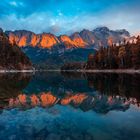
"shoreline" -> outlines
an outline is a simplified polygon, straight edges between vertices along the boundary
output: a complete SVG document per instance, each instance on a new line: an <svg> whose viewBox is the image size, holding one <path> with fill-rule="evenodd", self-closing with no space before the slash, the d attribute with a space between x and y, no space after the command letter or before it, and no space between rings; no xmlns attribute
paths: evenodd
<svg viewBox="0 0 140 140"><path fill-rule="evenodd" d="M62 70L62 72L76 72L89 73L127 73L131 74L135 73L140 74L140 69L137 70L133 69L106 69L100 70L96 69L98 70Z"/></svg>
<svg viewBox="0 0 140 140"><path fill-rule="evenodd" d="M0 73L33 73L37 70L0 70Z"/></svg>
<svg viewBox="0 0 140 140"><path fill-rule="evenodd" d="M45 69L43 70L0 70L0 73L28 73L43 72L74 72L89 73L131 73L129 74L133 73L131 74L135 73L140 74L140 69L134 70L136 69L108 69L98 70L100 69L92 70L79 70L81 69L77 70L67 70L53 69L47 69L49 70Z"/></svg>

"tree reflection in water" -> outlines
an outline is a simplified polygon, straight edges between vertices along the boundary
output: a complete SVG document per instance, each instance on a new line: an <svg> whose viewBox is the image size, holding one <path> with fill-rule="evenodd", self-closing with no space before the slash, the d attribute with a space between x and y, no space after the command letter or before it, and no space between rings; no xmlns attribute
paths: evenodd
<svg viewBox="0 0 140 140"><path fill-rule="evenodd" d="M85 74L79 73L67 73L57 74L52 77L48 72L44 82L44 74L41 78L41 74L39 77L33 77L30 82L31 75L21 75L19 74L12 77L11 78L16 81L11 81L9 75L6 79L4 76L5 82L1 85L0 89L4 89L7 94L3 94L8 97L6 97L6 104L1 105L2 108L20 108L27 109L32 108L37 106L44 107L50 107L56 105L54 104L59 104L64 106L69 105L75 108L79 108L84 111L94 110L95 112L102 113L106 113L112 110L119 110L124 111L129 108L131 104L135 105L140 106L140 94L139 96L140 90L140 75L116 74L93 74L89 73ZM36 88L37 86L35 81L39 78L41 82L42 80L43 86L43 91L37 93L35 92L31 92L28 95L25 91L26 87L29 89L31 85ZM59 84L57 92L61 82L61 88L65 92L61 96L54 91L54 85L52 84L54 81ZM83 87L82 92L80 89L80 82ZM68 84L72 79L73 83L70 85ZM76 87L76 91L73 87L73 84ZM84 84L86 80L88 84ZM55 80L57 76L58 80ZM46 85L46 91L44 89ZM82 83L83 79L85 81ZM3 101L3 99L0 100ZM79 93L78 91L79 88Z"/></svg>
<svg viewBox="0 0 140 140"><path fill-rule="evenodd" d="M2 109L4 105L8 103L10 97L11 98L16 97L20 94L21 94L21 91L27 86L31 79L31 74L29 73L10 73L6 74L8 73L2 74L1 72L0 77L0 106ZM24 97L19 97L22 98Z"/></svg>

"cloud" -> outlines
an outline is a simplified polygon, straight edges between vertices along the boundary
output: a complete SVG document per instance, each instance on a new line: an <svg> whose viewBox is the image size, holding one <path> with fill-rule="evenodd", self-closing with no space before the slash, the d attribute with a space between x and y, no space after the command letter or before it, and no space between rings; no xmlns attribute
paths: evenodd
<svg viewBox="0 0 140 140"><path fill-rule="evenodd" d="M10 1L9 4L13 6L17 6L17 3L14 1Z"/></svg>
<svg viewBox="0 0 140 140"><path fill-rule="evenodd" d="M107 26L112 29L116 29L125 28L131 32L137 32L140 28L140 7L139 9L140 1L138 0L112 0L111 2L106 0L74 0L76 1L70 0L69 1L63 0L56 0L4 0L0 4L0 10L1 8L0 17L0 26L6 30L14 30L23 29L30 30L37 33L45 32L49 32L54 33L57 35L62 34L70 34L73 32L82 30L84 28L91 30L98 26Z"/></svg>

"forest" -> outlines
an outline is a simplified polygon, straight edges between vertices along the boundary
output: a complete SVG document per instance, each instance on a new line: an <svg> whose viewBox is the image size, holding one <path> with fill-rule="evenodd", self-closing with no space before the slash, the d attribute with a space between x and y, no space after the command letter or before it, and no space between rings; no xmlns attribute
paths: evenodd
<svg viewBox="0 0 140 140"><path fill-rule="evenodd" d="M85 68L88 69L130 69L128 68L139 69L140 67L140 36L138 36L136 40L131 43L130 42L126 42L126 40L124 40L122 44L120 41L119 45L113 44L105 48L101 46L99 50L94 54L89 54L87 63L85 64Z"/></svg>
<svg viewBox="0 0 140 140"><path fill-rule="evenodd" d="M107 44L111 44L110 45L106 47L100 46L99 50L98 50L94 53L88 55L88 57L87 62L83 63L66 63L63 67L62 65L61 70L70 70L85 69L89 70L96 69L140 69L140 36L138 36L135 41L134 39L131 43L125 40L122 42L117 43L119 44L114 44L111 42Z"/></svg>

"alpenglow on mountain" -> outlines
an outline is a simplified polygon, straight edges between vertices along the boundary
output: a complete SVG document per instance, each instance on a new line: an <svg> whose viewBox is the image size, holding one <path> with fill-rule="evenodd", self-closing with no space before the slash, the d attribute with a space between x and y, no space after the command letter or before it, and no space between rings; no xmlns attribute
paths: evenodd
<svg viewBox="0 0 140 140"><path fill-rule="evenodd" d="M11 43L15 42L19 47L24 47L28 46L45 48L50 49L54 48L63 49L67 50L73 48L93 48L98 49L100 45L101 46L106 46L109 44L110 38L114 44L124 40L124 38L126 38L130 37L130 36L129 32L124 29L120 30L113 31L106 27L99 27L91 31L85 29L80 32L76 32L69 36L67 35L54 36L56 35L49 33L36 34L30 31L22 30L10 31L6 31L6 33L9 37L9 39Z"/></svg>
<svg viewBox="0 0 140 140"><path fill-rule="evenodd" d="M99 27L91 31L85 29L80 32L76 32L69 36L68 35L64 35L56 36L50 33L35 34L34 32L24 30L8 31L5 32L9 37L10 42L13 44L13 43L17 44L30 59L34 66L38 69L58 69L66 63L73 62L84 62L86 61L89 54L93 53L102 46L106 47L112 43L117 43L124 40L125 39L129 38L130 36L129 32L123 29L124 30L118 30L114 31L109 29L106 27Z"/></svg>

